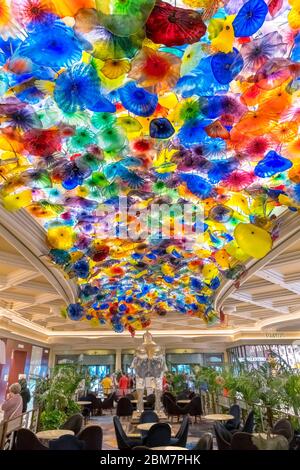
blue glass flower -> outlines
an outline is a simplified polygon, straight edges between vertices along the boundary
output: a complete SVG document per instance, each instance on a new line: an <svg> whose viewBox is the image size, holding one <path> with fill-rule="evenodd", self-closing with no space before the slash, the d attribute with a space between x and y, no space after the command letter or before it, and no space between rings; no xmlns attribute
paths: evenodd
<svg viewBox="0 0 300 470"><path fill-rule="evenodd" d="M140 87L137 87L134 82L128 82L125 86L119 89L119 94L122 105L129 111L139 116L146 117L152 115L156 108L158 101L157 95L151 93Z"/></svg>
<svg viewBox="0 0 300 470"><path fill-rule="evenodd" d="M60 20L56 20L50 24L41 24L38 28L34 29L20 46L17 51L20 56L24 56L30 58L34 63L50 67L59 68L64 66L68 66L81 59L83 49L82 45L72 29Z"/></svg>
<svg viewBox="0 0 300 470"><path fill-rule="evenodd" d="M207 136L204 140L202 146L202 148L203 156L208 159L220 159L226 156L226 152L227 146L226 141L225 141L221 138L212 138Z"/></svg>
<svg viewBox="0 0 300 470"><path fill-rule="evenodd" d="M86 300L87 300L96 295L98 291L98 288L89 284L85 284L85 285L81 287L80 294L80 298Z"/></svg>
<svg viewBox="0 0 300 470"><path fill-rule="evenodd" d="M67 313L70 319L76 321L77 321L81 320L84 316L84 310L81 304L77 303L73 304L69 304L69 305L67 308Z"/></svg>
<svg viewBox="0 0 300 470"><path fill-rule="evenodd" d="M224 160L217 160L212 162L212 166L210 170L208 172L208 177L210 182L215 184L219 182L229 175L233 170L237 168L239 164L237 160L238 159L230 158L232 159Z"/></svg>
<svg viewBox="0 0 300 470"><path fill-rule="evenodd" d="M156 118L158 119L153 119L150 123L150 136L153 138L161 139L165 139L169 138L173 135L175 131L174 128L169 120L165 118Z"/></svg>
<svg viewBox="0 0 300 470"><path fill-rule="evenodd" d="M194 119L186 122L181 128L178 134L178 137L183 145L188 148L198 144L204 139L207 135L204 129L207 125L209 125L211 121L198 119Z"/></svg>
<svg viewBox="0 0 300 470"><path fill-rule="evenodd" d="M115 112L115 106L103 96L101 95L100 88L100 82L96 72L89 64L80 63L73 66L68 70L59 75L55 85L54 98L58 106L66 113L75 113L78 109L82 110L86 108L92 111L99 112Z"/></svg>
<svg viewBox="0 0 300 470"><path fill-rule="evenodd" d="M223 111L222 102L223 97L219 95L215 95L217 96L207 96L201 97L201 114L210 119L214 119L218 117L222 114Z"/></svg>
<svg viewBox="0 0 300 470"><path fill-rule="evenodd" d="M255 175L262 178L271 177L277 173L282 172L292 167L292 163L290 160L283 157L274 151L272 150L267 153L267 154L256 166L254 170Z"/></svg>
<svg viewBox="0 0 300 470"><path fill-rule="evenodd" d="M265 20L266 16L268 12L268 7L266 3L262 0L250 0L246 3L245 3L239 11L233 22L233 26L235 37L244 37L251 36L258 31L263 24Z"/></svg>
<svg viewBox="0 0 300 470"><path fill-rule="evenodd" d="M202 282L198 279L194 277L191 277L190 282L191 288L195 290L200 290L204 287L203 286Z"/></svg>
<svg viewBox="0 0 300 470"><path fill-rule="evenodd" d="M209 287L214 290L218 289L219 285L220 287L221 282L219 277L214 277L209 284Z"/></svg>
<svg viewBox="0 0 300 470"><path fill-rule="evenodd" d="M213 74L216 80L223 85L228 84L239 74L243 67L244 62L242 57L238 50L234 48L233 51L227 54L221 52L216 54L212 56L211 62L211 66Z"/></svg>
<svg viewBox="0 0 300 470"><path fill-rule="evenodd" d="M212 192L212 186L208 181L201 177L195 174L189 173L182 173L180 176L182 180L186 183L188 190L199 197L204 199L210 196Z"/></svg>
<svg viewBox="0 0 300 470"><path fill-rule="evenodd" d="M71 258L69 253L67 251L63 250L55 249L51 249L49 253L50 258L57 264L61 265L62 266L70 262Z"/></svg>

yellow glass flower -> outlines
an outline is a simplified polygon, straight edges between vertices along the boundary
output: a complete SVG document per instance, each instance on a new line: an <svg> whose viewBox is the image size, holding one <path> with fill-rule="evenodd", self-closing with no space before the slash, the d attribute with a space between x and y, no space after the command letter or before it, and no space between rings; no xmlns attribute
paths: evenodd
<svg viewBox="0 0 300 470"><path fill-rule="evenodd" d="M11 211L16 211L26 207L30 205L32 201L32 194L30 189L14 194L10 194L3 197L3 205L6 210Z"/></svg>
<svg viewBox="0 0 300 470"><path fill-rule="evenodd" d="M142 127L141 123L137 119L130 116L121 116L117 118L117 124L123 128L126 133L135 133L141 131Z"/></svg>
<svg viewBox="0 0 300 470"><path fill-rule="evenodd" d="M105 61L104 65L101 69L102 74L108 78L113 80L118 78L126 74L130 71L131 67L130 62L127 60L121 60L109 59Z"/></svg>
<svg viewBox="0 0 300 470"><path fill-rule="evenodd" d="M64 250L68 250L72 248L74 244L75 238L75 234L73 228L65 225L58 225L48 229L47 237L47 241L51 248Z"/></svg>
<svg viewBox="0 0 300 470"><path fill-rule="evenodd" d="M227 17L226 17L224 21L223 20L222 28L217 35L217 36L212 39L211 43L214 48L218 51L220 52L227 53L232 52L233 48L234 36L234 30L232 24L235 17L235 15L231 15Z"/></svg>

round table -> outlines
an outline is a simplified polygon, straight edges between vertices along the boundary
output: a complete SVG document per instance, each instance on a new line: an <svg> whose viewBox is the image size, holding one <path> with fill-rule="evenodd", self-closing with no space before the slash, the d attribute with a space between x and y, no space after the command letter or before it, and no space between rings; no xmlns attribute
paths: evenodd
<svg viewBox="0 0 300 470"><path fill-rule="evenodd" d="M149 431L151 427L155 424L158 424L154 422L150 423L152 422L148 423L142 423L137 425L137 429L144 431ZM171 427L170 423L169 426Z"/></svg>
<svg viewBox="0 0 300 470"><path fill-rule="evenodd" d="M81 406L91 405L93 403L90 401L78 401L75 403Z"/></svg>
<svg viewBox="0 0 300 470"><path fill-rule="evenodd" d="M226 421L232 419L234 419L234 416L230 414L207 414L209 415L204 415L203 418L208 420L219 421Z"/></svg>
<svg viewBox="0 0 300 470"><path fill-rule="evenodd" d="M160 446L158 447L152 447L151 450L156 450L160 451L165 450L183 450L187 451L188 449L184 447L174 446Z"/></svg>
<svg viewBox="0 0 300 470"><path fill-rule="evenodd" d="M62 429L57 429L53 430L47 430L36 433L36 435L39 439L47 441L57 439L64 435L74 435L74 432L70 430Z"/></svg>
<svg viewBox="0 0 300 470"><path fill-rule="evenodd" d="M138 402L139 401L135 399L131 399L133 400L130 400L132 404L137 404ZM145 399L143 399L144 404L146 402L148 401Z"/></svg>
<svg viewBox="0 0 300 470"><path fill-rule="evenodd" d="M262 437L264 439L273 438L278 436L278 434L268 434L264 432L260 433L251 433L252 436L258 437Z"/></svg>
<svg viewBox="0 0 300 470"><path fill-rule="evenodd" d="M177 403L182 404L187 404L191 402L191 400L189 399L184 399L180 400L177 400Z"/></svg>

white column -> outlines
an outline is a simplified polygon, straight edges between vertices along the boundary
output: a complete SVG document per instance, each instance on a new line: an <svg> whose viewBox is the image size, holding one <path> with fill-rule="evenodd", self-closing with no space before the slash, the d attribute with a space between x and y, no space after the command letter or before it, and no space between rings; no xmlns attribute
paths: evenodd
<svg viewBox="0 0 300 470"><path fill-rule="evenodd" d="M118 371L122 369L122 360L121 356L122 352L122 349L118 348L115 351L115 371Z"/></svg>

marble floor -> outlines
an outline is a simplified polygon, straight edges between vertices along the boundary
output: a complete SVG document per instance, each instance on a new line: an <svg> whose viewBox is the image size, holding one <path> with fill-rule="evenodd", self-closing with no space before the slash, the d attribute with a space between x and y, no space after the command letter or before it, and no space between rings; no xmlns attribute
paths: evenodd
<svg viewBox="0 0 300 470"><path fill-rule="evenodd" d="M108 450L117 450L117 445L113 423L113 415L108 412L100 416L95 416L90 418L87 425L98 424L103 430L103 449ZM204 420L198 421L195 425L194 421L190 424L189 429L188 441L187 442L189 448L196 444L201 435L205 432L213 432L213 422ZM122 418L122 424L126 433L130 433L137 432L135 426L131 424L127 418ZM172 434L176 434L180 425L181 424L174 421L172 425Z"/></svg>

